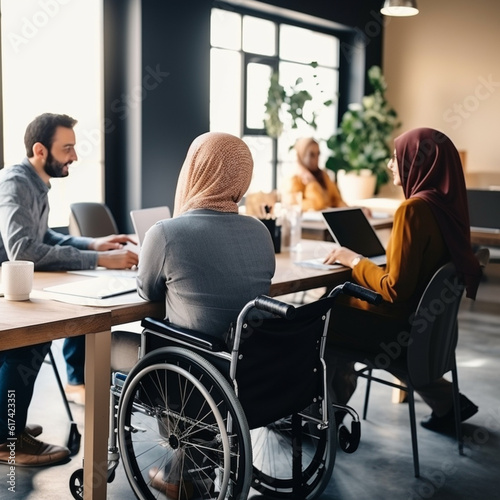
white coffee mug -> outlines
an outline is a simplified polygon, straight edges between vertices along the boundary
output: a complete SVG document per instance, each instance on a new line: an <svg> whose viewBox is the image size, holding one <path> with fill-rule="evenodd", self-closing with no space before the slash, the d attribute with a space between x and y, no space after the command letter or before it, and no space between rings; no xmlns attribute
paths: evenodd
<svg viewBox="0 0 500 500"><path fill-rule="evenodd" d="M31 261L26 261L21 260L17 261L6 261L1 264L1 273L2 287L5 299L15 301L22 301L29 300L30 293L33 285L34 263Z"/></svg>

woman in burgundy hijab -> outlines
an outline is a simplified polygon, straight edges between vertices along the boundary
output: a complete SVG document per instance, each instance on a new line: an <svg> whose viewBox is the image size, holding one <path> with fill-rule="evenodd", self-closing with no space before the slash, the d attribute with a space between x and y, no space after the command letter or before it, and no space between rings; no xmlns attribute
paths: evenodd
<svg viewBox="0 0 500 500"><path fill-rule="evenodd" d="M436 130L428 128L417 128L399 136L395 141L395 146L402 186L406 199L416 197L425 200L429 204L440 229L456 268L463 275L466 285L467 297L475 298L481 275L480 266L472 251L470 236L470 228L467 196L463 171L458 151L446 135Z"/></svg>
<svg viewBox="0 0 500 500"><path fill-rule="evenodd" d="M386 251L387 265L380 267L353 251L343 247L335 249L325 259L326 263L338 262L352 268L352 279L359 284L380 293L384 299L381 305L372 306L356 299L340 301L333 314L328 340L332 353L337 348L353 347L379 353L382 345L397 341L399 332L408 331L410 320L422 293L435 271L450 259L464 279L467 297L475 298L481 275L480 266L471 248L467 198L463 171L458 152L449 138L439 131L428 128L416 128L396 137L394 155L387 165L394 177L394 184L402 187L406 199L395 212L393 227ZM428 429L439 431L450 431L453 427L452 391L450 382L442 378L418 392L434 412L421 423ZM332 359L332 364L348 382L349 392L341 392L341 382L333 375L332 385L341 396L336 397L340 403L345 403L352 393L356 383L352 371L346 370L342 363ZM462 421L477 413L478 407L461 394L460 399Z"/></svg>

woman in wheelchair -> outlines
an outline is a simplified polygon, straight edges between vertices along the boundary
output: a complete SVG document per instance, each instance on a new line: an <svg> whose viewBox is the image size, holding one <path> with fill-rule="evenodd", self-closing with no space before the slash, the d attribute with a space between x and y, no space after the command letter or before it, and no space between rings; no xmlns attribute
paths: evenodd
<svg viewBox="0 0 500 500"><path fill-rule="evenodd" d="M141 357L128 373L114 372L112 388L112 417L108 458L108 481L112 480L120 458L132 489L140 500L163 498L217 500L247 498L251 486L271 498L315 499L325 490L333 470L337 444L337 430L326 391L326 369L323 356L330 313L337 295L345 293L376 302L379 296L349 283L336 287L329 297L298 307L267 297L275 267L274 247L268 229L257 219L238 215L237 204L250 185L253 165L251 154L244 142L230 134L208 133L197 138L190 147L179 177L173 219L160 221L148 231L139 258L138 291L146 300L166 300L166 319L145 318L142 322ZM343 407L353 418L352 434L343 426L338 431L341 450L353 453L359 442L359 423L355 410ZM80 499L84 488L75 483L73 496ZM74 471L75 482L82 481L82 472Z"/></svg>
<svg viewBox="0 0 500 500"><path fill-rule="evenodd" d="M324 262L331 263L338 261L351 268L354 281L381 294L384 300L381 305L374 306L351 298L338 304L328 337L329 350L363 350L375 354L386 354L382 346L398 345L399 356L406 356L405 344L397 337L403 332L409 332L410 324L420 296L436 270L451 260L464 280L468 297L475 298L481 275L480 266L471 248L467 198L462 166L458 152L450 139L441 132L428 128L418 128L396 137L394 155L387 165L394 177L394 184L402 187L406 199L396 211L391 236L387 248L387 266L380 267L349 249L339 248L329 254ZM422 426L435 431L449 431L454 429L452 387L449 381L441 378L418 392L432 410L432 414L421 422ZM348 384L336 380L336 386L351 387L351 394L338 395L341 403L346 403L356 386L352 364L347 367L344 362L332 355L331 365L341 367ZM479 408L464 396L460 395L461 421L475 414Z"/></svg>
<svg viewBox="0 0 500 500"><path fill-rule="evenodd" d="M241 139L225 133L206 133L195 139L189 149L180 173L175 198L174 218L156 223L148 232L140 254L141 263L138 274L138 292L144 298L152 301L165 300L168 319L176 325L221 336L226 332L229 324L234 321L245 303L261 294L268 293L275 268L275 255L269 232L261 222L254 218L238 215L238 204L249 187L253 170L253 160L249 149Z"/></svg>
<svg viewBox="0 0 500 500"><path fill-rule="evenodd" d="M226 133L205 133L194 140L189 149L180 173L175 198L174 218L159 222L148 231L140 255L140 263L137 280L139 293L143 298L153 301L165 300L167 319L176 325L223 338L245 304L256 296L268 293L275 268L274 248L268 229L255 218L238 215L238 204L250 185L253 169L253 160L249 148L241 139ZM163 471L151 470L154 487L171 494L176 491L175 478L164 481ZM180 452L177 460L183 460Z"/></svg>

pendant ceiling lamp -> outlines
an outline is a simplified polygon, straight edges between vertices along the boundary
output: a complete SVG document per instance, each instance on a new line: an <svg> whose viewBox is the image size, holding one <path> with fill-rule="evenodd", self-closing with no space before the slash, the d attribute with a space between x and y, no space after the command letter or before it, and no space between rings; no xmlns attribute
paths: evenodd
<svg viewBox="0 0 500 500"><path fill-rule="evenodd" d="M403 17L416 15L419 11L416 5L416 0L385 0L384 4L381 10L382 15L390 16Z"/></svg>

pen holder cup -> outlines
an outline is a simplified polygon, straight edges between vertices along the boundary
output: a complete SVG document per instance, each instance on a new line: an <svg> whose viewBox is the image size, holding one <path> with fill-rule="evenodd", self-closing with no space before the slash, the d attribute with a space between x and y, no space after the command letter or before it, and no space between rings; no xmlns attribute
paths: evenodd
<svg viewBox="0 0 500 500"><path fill-rule="evenodd" d="M270 233L272 238L274 247L275 253L281 253L281 226L276 225L276 219L260 219L262 223L266 226Z"/></svg>

